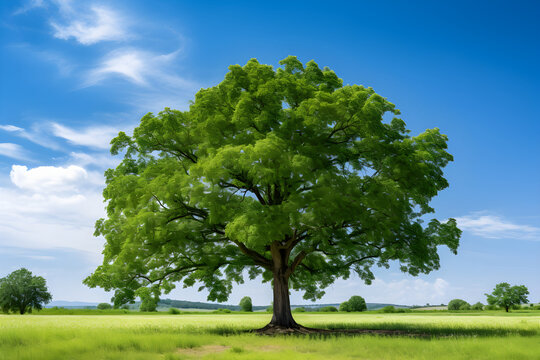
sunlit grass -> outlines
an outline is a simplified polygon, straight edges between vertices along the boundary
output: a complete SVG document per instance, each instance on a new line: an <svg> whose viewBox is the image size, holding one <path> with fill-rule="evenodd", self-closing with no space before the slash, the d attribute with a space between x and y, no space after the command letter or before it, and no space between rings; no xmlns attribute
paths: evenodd
<svg viewBox="0 0 540 360"><path fill-rule="evenodd" d="M0 316L0 359L210 359L444 359L538 359L540 352L540 316L534 313L514 314L509 315L494 312L480 315L443 313L439 314L296 314L295 319L304 325L312 327L336 328L396 329L417 333L428 333L435 336L430 338L388 337L368 335L356 336L302 337L295 336L267 337L243 332L247 330L264 326L270 319L270 314L182 315L114 315L92 316L76 315L50 316Z"/></svg>

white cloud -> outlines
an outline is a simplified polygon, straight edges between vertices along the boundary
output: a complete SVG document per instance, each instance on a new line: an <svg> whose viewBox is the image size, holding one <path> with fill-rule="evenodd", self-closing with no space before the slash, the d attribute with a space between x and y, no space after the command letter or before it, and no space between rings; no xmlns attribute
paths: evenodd
<svg viewBox="0 0 540 360"><path fill-rule="evenodd" d="M27 157L23 148L17 144L11 143L0 143L0 155L1 155L12 158L22 160L27 159Z"/></svg>
<svg viewBox="0 0 540 360"><path fill-rule="evenodd" d="M117 49L105 56L99 65L88 74L86 85L88 86L96 84L112 76L119 76L137 85L146 86L156 85L177 88L184 88L193 86L193 84L177 76L170 67L180 51L178 50L168 54L157 54L132 48Z"/></svg>
<svg viewBox="0 0 540 360"><path fill-rule="evenodd" d="M93 238L93 225L97 219L104 216L104 205L101 193L102 189L102 175L98 183L93 178L94 174L81 167L73 165L64 167L46 166L41 166L29 169L25 166L13 165L9 175L14 186L8 187L0 187L0 248L4 247L24 249L69 249L81 251L91 257L92 261L97 261L104 239Z"/></svg>
<svg viewBox="0 0 540 360"><path fill-rule="evenodd" d="M31 130L29 131L23 128L7 124L9 125L0 125L0 130L7 131L18 137L23 138L41 146L55 150L60 150L60 147L45 134L44 133L43 124L35 124Z"/></svg>
<svg viewBox="0 0 540 360"><path fill-rule="evenodd" d="M53 122L52 127L53 134L58 137L63 138L67 140L74 145L78 145L101 149L110 149L110 142L118 133L119 129L108 126L100 126L90 127L83 129L75 130Z"/></svg>
<svg viewBox="0 0 540 360"><path fill-rule="evenodd" d="M119 164L122 159L121 157L114 157L109 154L91 154L76 152L71 152L70 155L71 159L70 161L77 165L82 166L92 165L96 166L100 168L106 168L115 167Z"/></svg>
<svg viewBox="0 0 540 360"><path fill-rule="evenodd" d="M127 34L125 22L119 14L111 9L103 6L92 6L89 10L83 9L76 11L64 4L62 8L69 22L64 26L54 22L51 24L55 30L54 36L57 38L67 40L74 37L80 44L89 45L104 41L123 40L127 38Z"/></svg>
<svg viewBox="0 0 540 360"><path fill-rule="evenodd" d="M27 0L29 1L25 1L23 5L14 12L14 15L18 15L23 14L29 11L30 10L37 8L45 7L45 1L43 0Z"/></svg>
<svg viewBox="0 0 540 360"><path fill-rule="evenodd" d="M24 131L24 129L13 125L9 125L10 124L6 125L0 125L0 130L2 130L10 132L17 132Z"/></svg>
<svg viewBox="0 0 540 360"><path fill-rule="evenodd" d="M477 236L485 238L500 239L536 240L540 242L540 228L534 226L514 223L499 216L477 213L475 214L456 218L459 228L465 231L468 231Z"/></svg>
<svg viewBox="0 0 540 360"><path fill-rule="evenodd" d="M66 167L41 166L28 170L27 166L13 165L10 174L11 182L21 189L30 190L39 193L64 192L69 191L78 191L79 186L87 179L88 175L85 169L81 167L73 165Z"/></svg>
<svg viewBox="0 0 540 360"><path fill-rule="evenodd" d="M0 188L0 241L0 247L4 247L28 249L70 249L84 252L91 258L95 260L99 258L99 254L102 249L103 239L93 238L93 225L97 219L104 216L102 198L98 191L94 190L83 194L64 192L63 194L35 193L30 194L17 189Z"/></svg>

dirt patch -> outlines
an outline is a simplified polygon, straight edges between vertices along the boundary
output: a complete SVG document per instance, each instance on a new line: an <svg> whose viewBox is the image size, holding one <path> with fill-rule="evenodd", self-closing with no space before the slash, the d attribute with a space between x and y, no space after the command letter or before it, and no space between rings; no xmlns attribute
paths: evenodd
<svg viewBox="0 0 540 360"><path fill-rule="evenodd" d="M178 348L177 353L188 355L201 357L208 354L218 353L223 352L229 349L230 347L231 346L217 345L204 345L204 346L192 348Z"/></svg>
<svg viewBox="0 0 540 360"><path fill-rule="evenodd" d="M276 352L285 349L285 347L284 346L274 345L262 345L264 346L253 347L253 351L254 350L262 352Z"/></svg>

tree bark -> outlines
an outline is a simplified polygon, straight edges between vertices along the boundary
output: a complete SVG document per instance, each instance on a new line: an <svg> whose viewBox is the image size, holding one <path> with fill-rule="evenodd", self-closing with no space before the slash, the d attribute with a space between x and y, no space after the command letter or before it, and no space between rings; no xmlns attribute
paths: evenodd
<svg viewBox="0 0 540 360"><path fill-rule="evenodd" d="M505 308L506 313L507 312L509 312L509 308L507 305Z"/></svg>
<svg viewBox="0 0 540 360"><path fill-rule="evenodd" d="M295 321L292 316L290 305L290 300L288 282L288 277L284 274L280 272L274 272L273 295L273 316L271 320L270 325L281 327L294 329L300 327Z"/></svg>
<svg viewBox="0 0 540 360"><path fill-rule="evenodd" d="M297 329L301 327L295 322L292 316L290 305L289 286L288 281L291 273L288 262L291 248L285 248L280 244L276 242L271 245L271 250L273 266L273 316L266 328Z"/></svg>

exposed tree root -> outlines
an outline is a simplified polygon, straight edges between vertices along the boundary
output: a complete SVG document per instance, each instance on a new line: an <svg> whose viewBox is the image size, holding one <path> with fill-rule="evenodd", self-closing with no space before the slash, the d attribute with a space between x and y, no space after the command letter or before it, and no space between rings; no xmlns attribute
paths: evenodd
<svg viewBox="0 0 540 360"><path fill-rule="evenodd" d="M299 325L292 327L285 327L272 324L265 325L265 327L250 331L262 335L266 335L270 336L277 335L355 335L364 334L388 336L424 337L431 337L431 334L419 333L412 333L400 330L381 330L359 329L320 329L310 328Z"/></svg>

